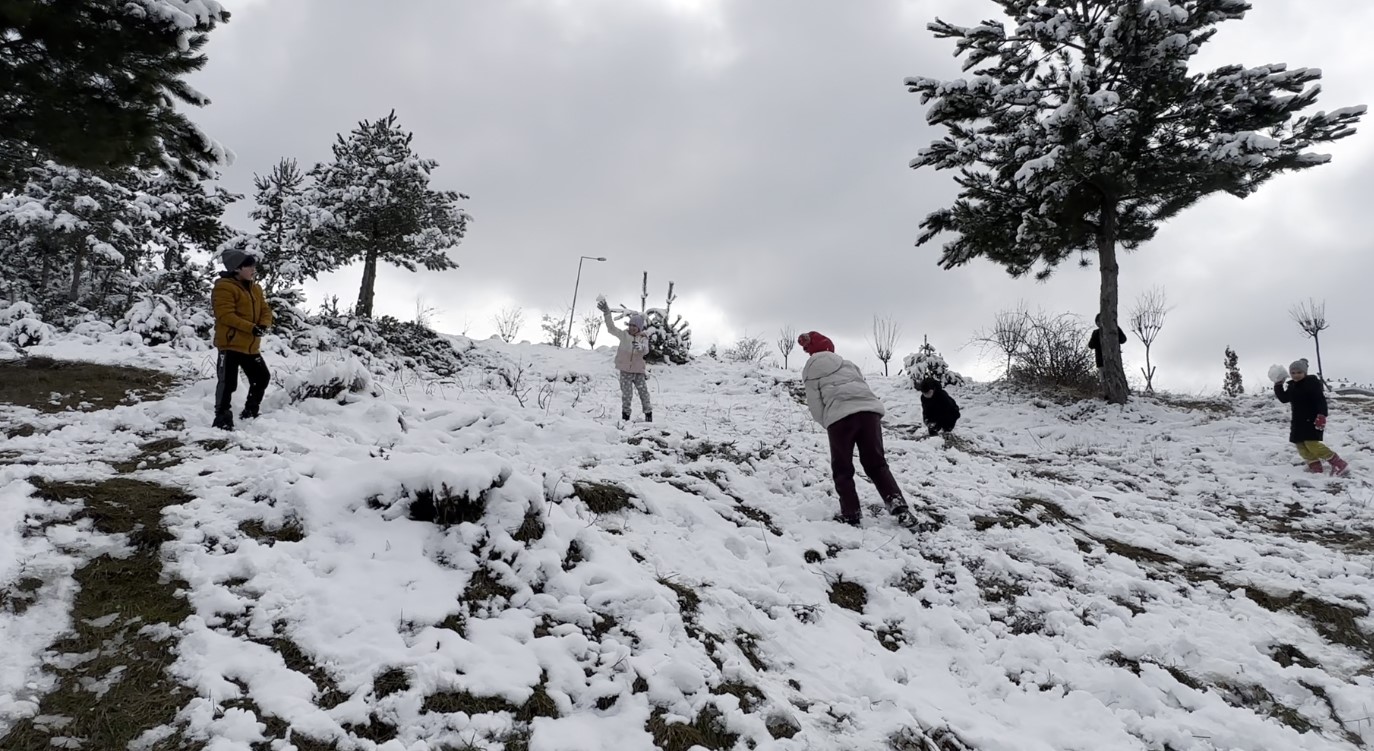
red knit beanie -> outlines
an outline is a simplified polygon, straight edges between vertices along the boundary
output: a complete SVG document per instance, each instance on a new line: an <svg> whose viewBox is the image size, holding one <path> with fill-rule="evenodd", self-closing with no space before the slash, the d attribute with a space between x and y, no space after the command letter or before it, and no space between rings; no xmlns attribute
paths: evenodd
<svg viewBox="0 0 1374 751"><path fill-rule="evenodd" d="M813 355L819 352L833 352L835 351L833 342L827 337L815 331L804 333L798 337L798 343L806 354Z"/></svg>

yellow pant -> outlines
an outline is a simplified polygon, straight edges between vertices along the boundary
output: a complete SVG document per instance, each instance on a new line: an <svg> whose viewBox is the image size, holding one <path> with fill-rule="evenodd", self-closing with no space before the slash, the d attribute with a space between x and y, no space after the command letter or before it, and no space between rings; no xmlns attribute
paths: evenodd
<svg viewBox="0 0 1374 751"><path fill-rule="evenodd" d="M1321 441L1307 441L1296 443L1295 445L1302 459L1310 463L1314 461L1329 460L1336 454Z"/></svg>

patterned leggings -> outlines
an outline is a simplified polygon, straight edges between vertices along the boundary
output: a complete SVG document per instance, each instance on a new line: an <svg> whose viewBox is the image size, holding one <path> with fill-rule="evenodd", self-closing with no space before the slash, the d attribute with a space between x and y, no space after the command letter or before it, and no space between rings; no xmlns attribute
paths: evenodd
<svg viewBox="0 0 1374 751"><path fill-rule="evenodd" d="M631 411L634 390L638 392L643 410L646 415L652 414L652 409L649 392L647 386L647 375L643 373L634 373L619 371L619 377L622 399L622 412L628 415Z"/></svg>

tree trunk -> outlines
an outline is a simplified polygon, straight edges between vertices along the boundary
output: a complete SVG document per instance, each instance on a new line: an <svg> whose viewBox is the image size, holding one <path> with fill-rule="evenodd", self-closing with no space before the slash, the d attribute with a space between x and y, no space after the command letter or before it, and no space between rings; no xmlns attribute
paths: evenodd
<svg viewBox="0 0 1374 751"><path fill-rule="evenodd" d="M365 258L363 276L358 301L354 313L358 316L371 318L373 314L373 302L374 298L377 267L377 255L375 251L369 251Z"/></svg>
<svg viewBox="0 0 1374 751"><path fill-rule="evenodd" d="M80 292L80 283L84 268L84 264L86 251L83 243L77 243L73 266L72 276L68 294L69 301L74 303L79 300Z"/></svg>
<svg viewBox="0 0 1374 751"><path fill-rule="evenodd" d="M1118 324L1119 270L1116 245L1117 239L1117 205L1115 201L1104 197L1101 210L1101 226L1098 236L1098 243L1100 278L1100 309L1101 321L1100 350L1103 356L1102 383L1106 400L1115 404L1125 404L1129 395L1129 387L1124 370Z"/></svg>
<svg viewBox="0 0 1374 751"><path fill-rule="evenodd" d="M1316 355L1318 371L1318 377L1325 386L1326 382L1323 373L1320 346L1319 332L1313 335L1316 351Z"/></svg>

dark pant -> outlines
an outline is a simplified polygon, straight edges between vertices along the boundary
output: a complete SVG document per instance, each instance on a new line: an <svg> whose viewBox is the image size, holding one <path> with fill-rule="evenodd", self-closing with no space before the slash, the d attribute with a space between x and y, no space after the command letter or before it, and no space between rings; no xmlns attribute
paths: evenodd
<svg viewBox="0 0 1374 751"><path fill-rule="evenodd" d="M874 484L885 504L890 507L898 502L904 502L904 497L888 467L884 454L880 415L873 412L861 412L841 419L828 428L833 477L840 500L841 515L849 519L856 519L862 514L854 480L853 452L857 444L861 466Z"/></svg>
<svg viewBox="0 0 1374 751"><path fill-rule="evenodd" d="M221 350L218 357L217 368L218 382L216 392L215 410L217 415L232 414L232 397L237 387L239 370L242 369L248 380L249 386L245 406L245 413L256 414L270 379L270 373L261 355L250 355L233 351Z"/></svg>

